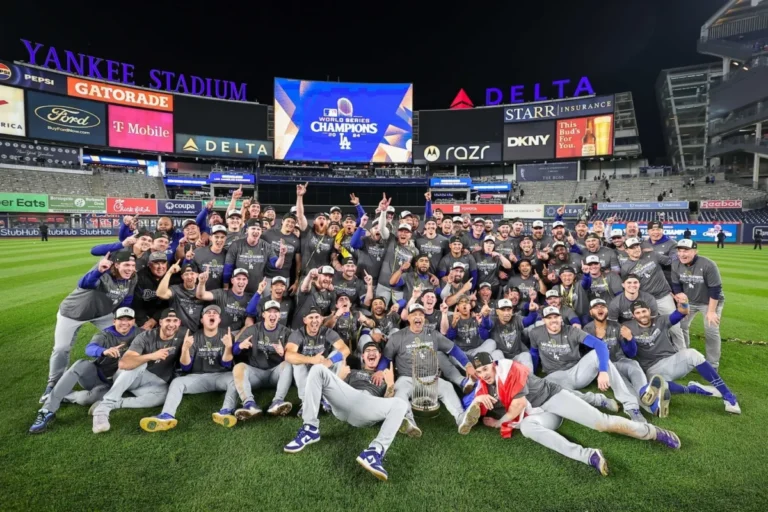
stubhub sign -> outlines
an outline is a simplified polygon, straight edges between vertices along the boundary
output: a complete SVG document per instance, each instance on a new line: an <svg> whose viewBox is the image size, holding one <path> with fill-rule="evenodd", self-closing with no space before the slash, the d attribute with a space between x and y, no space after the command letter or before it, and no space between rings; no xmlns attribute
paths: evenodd
<svg viewBox="0 0 768 512"><path fill-rule="evenodd" d="M202 210L204 204L200 201L178 200L158 200L158 214L163 215L177 215L182 216L187 215L194 216Z"/></svg>

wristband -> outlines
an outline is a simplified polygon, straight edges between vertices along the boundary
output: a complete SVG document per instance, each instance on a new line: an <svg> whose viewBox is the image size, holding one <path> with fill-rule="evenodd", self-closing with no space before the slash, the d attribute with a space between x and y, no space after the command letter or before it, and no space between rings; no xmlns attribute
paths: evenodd
<svg viewBox="0 0 768 512"><path fill-rule="evenodd" d="M343 359L343 355L338 351L333 351L328 358L329 360L335 364L341 362Z"/></svg>

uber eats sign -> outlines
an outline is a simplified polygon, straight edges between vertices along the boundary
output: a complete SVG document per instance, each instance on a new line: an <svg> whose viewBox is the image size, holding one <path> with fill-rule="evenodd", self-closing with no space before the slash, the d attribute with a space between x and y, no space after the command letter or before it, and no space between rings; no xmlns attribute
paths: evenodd
<svg viewBox="0 0 768 512"><path fill-rule="evenodd" d="M0 212L44 213L48 213L48 196L44 194L5 193L0 192Z"/></svg>

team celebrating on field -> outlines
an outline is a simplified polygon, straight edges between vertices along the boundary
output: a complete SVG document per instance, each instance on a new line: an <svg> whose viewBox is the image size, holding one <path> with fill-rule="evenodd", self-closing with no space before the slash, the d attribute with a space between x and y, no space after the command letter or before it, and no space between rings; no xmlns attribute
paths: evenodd
<svg viewBox="0 0 768 512"><path fill-rule="evenodd" d="M698 254L696 241L667 238L660 222L648 222L645 240L637 223L627 223L625 233L597 220L591 228L582 220L569 232L559 212L547 235L543 221L535 221L529 234L520 219L493 221L467 215L452 217L433 207L427 191L424 220L408 211L396 212L385 195L370 220L355 194L350 197L356 213L345 214L336 205L309 222L302 206L307 185L298 185L296 205L278 221L274 209L246 199L237 210L242 191L237 189L225 214L212 211L213 202L177 230L170 218L160 217L153 232L137 216L124 218L118 242L93 247L92 255L102 257L59 306L47 384L31 433L48 431L62 402L90 406L94 434L110 431L110 412L120 408L163 408L139 423L149 433L177 427L177 410L185 394L222 392L223 402L212 421L227 428L262 415L286 416L294 406L285 399L293 383L297 386L302 426L283 451L293 454L320 440L320 410L358 427L382 423L377 437L357 456L357 462L379 479L388 479L382 460L398 432L416 439L423 434L412 412L414 352L425 346L435 351L439 365L438 396L464 436L480 421L509 439L515 432L608 475L607 461L600 450L581 446L556 433L564 418L599 431L657 442L677 450L681 444L677 434L649 423L645 416L668 417L672 395L686 393L722 399L726 412L741 414L737 399L719 375L720 321L725 298L717 264ZM100 330L85 347L85 357L70 364L70 354L81 326L90 322ZM690 323L699 312L704 318L706 354L690 348ZM257 404L254 390L275 389L271 403ZM705 382L675 382L695 369ZM595 380L599 393L585 390Z"/></svg>

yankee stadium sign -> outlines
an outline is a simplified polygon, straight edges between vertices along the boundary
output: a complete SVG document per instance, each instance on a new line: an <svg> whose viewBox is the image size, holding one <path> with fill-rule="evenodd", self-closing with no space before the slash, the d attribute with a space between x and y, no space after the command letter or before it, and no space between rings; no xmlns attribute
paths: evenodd
<svg viewBox="0 0 768 512"><path fill-rule="evenodd" d="M72 74L103 80L131 85L135 85L133 64L96 57L67 50L59 50L51 45L47 47L40 43L20 39L27 51L30 64ZM149 72L149 88L158 90L224 99L246 101L247 84L182 74L152 68Z"/></svg>

